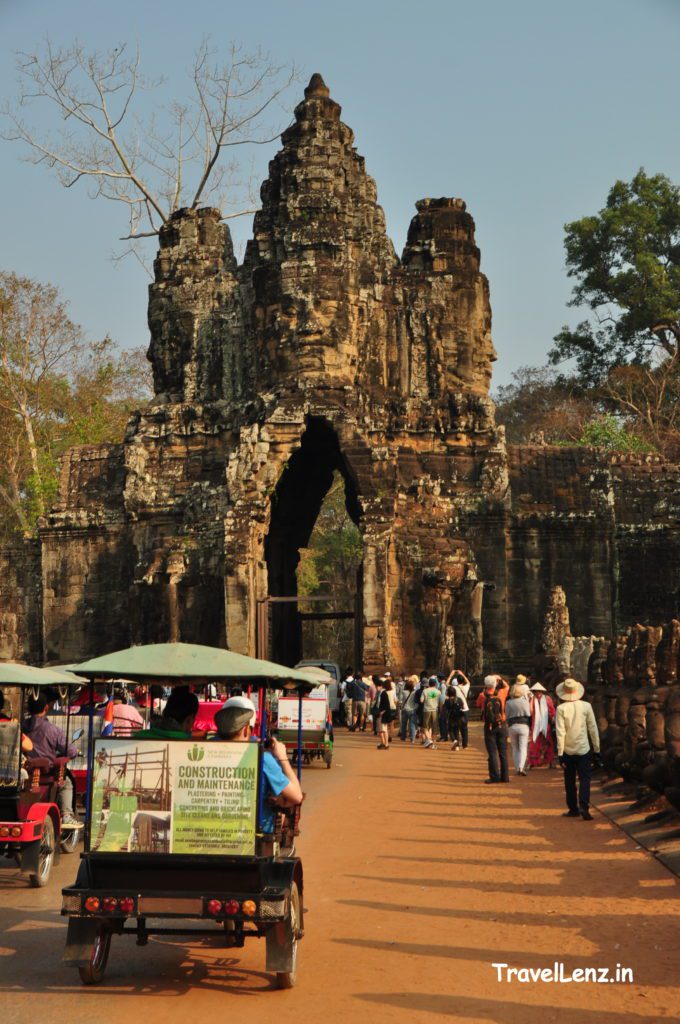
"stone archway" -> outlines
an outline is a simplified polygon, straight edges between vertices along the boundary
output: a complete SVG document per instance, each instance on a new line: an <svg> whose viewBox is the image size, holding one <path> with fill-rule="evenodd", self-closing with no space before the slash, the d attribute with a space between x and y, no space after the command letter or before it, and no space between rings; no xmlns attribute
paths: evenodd
<svg viewBox="0 0 680 1024"><path fill-rule="evenodd" d="M339 472L344 480L346 511L356 526L360 526L362 513L356 480L342 452L337 434L328 420L317 416L308 416L299 447L290 455L272 495L269 529L264 542L264 550L268 581L268 594L272 597L294 597L297 593L297 571L300 549L306 547L325 498L331 486L335 472ZM302 656L302 629L297 604L293 602L271 605L270 645L269 654L275 661L292 665Z"/></svg>

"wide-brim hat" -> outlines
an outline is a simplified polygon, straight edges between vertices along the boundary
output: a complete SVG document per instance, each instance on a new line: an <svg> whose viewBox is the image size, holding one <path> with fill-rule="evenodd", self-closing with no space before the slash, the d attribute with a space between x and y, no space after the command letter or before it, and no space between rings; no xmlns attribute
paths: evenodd
<svg viewBox="0 0 680 1024"><path fill-rule="evenodd" d="M515 678L515 684L520 685L527 684L527 677L522 674L517 674Z"/></svg>
<svg viewBox="0 0 680 1024"><path fill-rule="evenodd" d="M530 687L531 691L546 692L547 694L547 689L539 682L537 682Z"/></svg>
<svg viewBox="0 0 680 1024"><path fill-rule="evenodd" d="M581 683L572 678L567 678L556 687L556 694L562 701L572 701L579 700L584 695L585 689Z"/></svg>

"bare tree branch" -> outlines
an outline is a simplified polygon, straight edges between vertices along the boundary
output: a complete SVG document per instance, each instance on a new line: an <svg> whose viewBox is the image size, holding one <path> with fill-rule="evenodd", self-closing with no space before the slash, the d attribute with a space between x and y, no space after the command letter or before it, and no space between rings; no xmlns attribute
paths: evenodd
<svg viewBox="0 0 680 1024"><path fill-rule="evenodd" d="M205 40L196 52L190 74L191 93L185 102L157 103L155 113L145 119L136 113L140 93L165 87L163 79L147 80L142 76L140 52L130 53L124 43L107 53L87 52L77 40L66 48L55 48L48 38L40 51L16 54L20 85L17 101L4 107L5 126L1 137L23 144L26 160L51 168L66 189L89 181L89 196L119 203L129 210L129 227L122 240L133 244L124 253L130 254L138 241L154 236L175 211L185 205L194 208L203 200L218 202L226 219L255 212L257 205L250 197L253 181L242 181L231 163L224 165L223 154L228 149L263 146L275 140L283 125L265 124L264 117L276 107L283 116L285 93L298 77L295 67L275 64L266 52L246 53L233 44L223 64ZM40 106L53 109L55 129L53 133L37 131L25 120L25 111Z"/></svg>

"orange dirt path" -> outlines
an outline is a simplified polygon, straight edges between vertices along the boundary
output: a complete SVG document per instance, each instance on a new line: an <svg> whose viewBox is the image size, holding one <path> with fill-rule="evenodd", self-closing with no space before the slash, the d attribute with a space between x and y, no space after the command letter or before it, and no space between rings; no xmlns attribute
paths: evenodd
<svg viewBox="0 0 680 1024"><path fill-rule="evenodd" d="M677 1018L680 906L677 881L656 861L596 811L593 823L564 819L561 772L538 771L504 786L484 786L485 764L478 724L474 726L468 752L428 751L395 741L390 752L377 751L372 737L339 731L333 770L313 766L305 775L306 803L300 849L305 869L306 936L301 944L298 987L288 993L274 990L264 970L264 944L251 939L244 950L226 950L202 941L161 937L139 950L131 939L114 939L105 982L98 988L82 989L73 970L60 965L65 926L58 913L61 887L75 877L75 858L64 856L47 889L31 891L10 867L0 870L0 1007L6 1024L189 1021L305 1022L371 1024L448 1020L479 1024L652 1024ZM564 962L566 974L579 967L631 967L634 984L499 983L492 961L527 968L551 967L556 960Z"/></svg>

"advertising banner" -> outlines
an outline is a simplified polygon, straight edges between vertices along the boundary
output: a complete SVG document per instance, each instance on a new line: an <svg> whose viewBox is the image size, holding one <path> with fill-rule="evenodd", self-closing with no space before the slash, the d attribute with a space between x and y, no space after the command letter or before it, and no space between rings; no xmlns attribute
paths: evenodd
<svg viewBox="0 0 680 1024"><path fill-rule="evenodd" d="M255 851L258 765L258 748L256 744L107 738L95 741L90 850L94 852L149 852L195 854L252 855Z"/></svg>
<svg viewBox="0 0 680 1024"><path fill-rule="evenodd" d="M302 731L325 731L327 716L326 694L325 689L320 698L304 698L302 702ZM282 731L297 730L299 718L299 698L280 698L278 705L278 729Z"/></svg>

